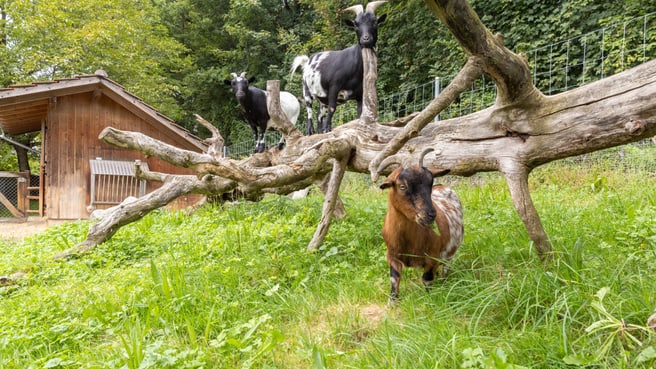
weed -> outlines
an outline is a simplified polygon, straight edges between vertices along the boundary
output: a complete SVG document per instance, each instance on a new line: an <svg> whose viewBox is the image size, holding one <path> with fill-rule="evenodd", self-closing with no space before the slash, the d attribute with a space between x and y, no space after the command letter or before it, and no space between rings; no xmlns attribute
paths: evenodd
<svg viewBox="0 0 656 369"><path fill-rule="evenodd" d="M299 201L271 195L256 203L203 207L190 216L182 212L157 211L126 227L83 258L56 262L50 257L85 238L89 222L68 222L20 242L0 241L0 274L25 273L20 283L0 287L0 367L9 369L46 367L125 368L418 368L560 368L581 367L618 368L652 368L656 363L656 340L644 323L655 307L656 210L653 175L641 171L625 172L609 166L583 171L570 164L542 166L530 178L533 199L554 247L554 260L544 266L531 250L531 243L514 208L503 177L486 173L465 179L444 178L459 193L465 209L465 241L452 262L449 276L426 293L420 281L420 272L405 269L406 292L396 308L385 308L389 282L381 231L387 196L372 185L367 176L347 175L341 194L348 217L334 221L323 245L315 253L305 251L321 215L322 198L317 192Z"/></svg>

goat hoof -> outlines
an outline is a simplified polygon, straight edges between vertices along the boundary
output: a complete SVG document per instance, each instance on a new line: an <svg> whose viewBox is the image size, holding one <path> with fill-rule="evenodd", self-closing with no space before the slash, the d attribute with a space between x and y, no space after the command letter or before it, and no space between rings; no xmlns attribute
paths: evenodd
<svg viewBox="0 0 656 369"><path fill-rule="evenodd" d="M387 307L388 309L392 309L398 307L399 303L399 299L397 298L390 298L388 301Z"/></svg>

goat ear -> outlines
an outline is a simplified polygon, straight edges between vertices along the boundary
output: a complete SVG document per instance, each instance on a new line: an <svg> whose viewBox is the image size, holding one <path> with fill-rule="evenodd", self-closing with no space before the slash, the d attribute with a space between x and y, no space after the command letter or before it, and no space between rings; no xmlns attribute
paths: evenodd
<svg viewBox="0 0 656 369"><path fill-rule="evenodd" d="M344 23L349 27L355 28L355 23L350 19L346 19L345 18Z"/></svg>
<svg viewBox="0 0 656 369"><path fill-rule="evenodd" d="M224 84L229 85L233 84L232 83L232 81L227 79L224 79Z"/></svg>
<svg viewBox="0 0 656 369"><path fill-rule="evenodd" d="M250 84L256 81L256 77L254 76L248 79L249 84Z"/></svg>
<svg viewBox="0 0 656 369"><path fill-rule="evenodd" d="M450 171L450 169L440 170L433 169L429 171L432 173L432 174L434 178L443 176L449 173Z"/></svg>
<svg viewBox="0 0 656 369"><path fill-rule="evenodd" d="M385 21L387 16L387 14L384 14L379 17L378 17L377 21L378 25L382 25Z"/></svg>
<svg viewBox="0 0 656 369"><path fill-rule="evenodd" d="M381 189L386 189L394 186L394 179L390 177L387 177L381 184L379 187Z"/></svg>

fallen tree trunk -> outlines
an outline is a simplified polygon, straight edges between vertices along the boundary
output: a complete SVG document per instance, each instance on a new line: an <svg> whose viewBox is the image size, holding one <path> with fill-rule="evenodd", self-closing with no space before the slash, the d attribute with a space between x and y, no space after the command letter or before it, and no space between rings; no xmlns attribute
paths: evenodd
<svg viewBox="0 0 656 369"><path fill-rule="evenodd" d="M450 169L453 175L467 176L483 171L500 171L506 178L515 207L541 257L549 257L551 245L530 196L528 182L529 173L538 166L556 160L641 140L656 135L656 61L651 61L619 74L555 96L545 96L533 86L526 61L503 46L501 37L492 35L482 24L465 0L427 1L428 6L454 34L468 55L468 61L456 79L423 112L392 122L377 123L376 107L371 98L365 99L367 106L362 118L335 128L332 132L303 137L280 112L277 82L269 84L269 109L276 126L286 137L287 145L283 150L273 149L240 161L181 150L134 132L124 132L109 128L101 133L100 139L111 144L142 152L177 165L198 170L199 177L152 175L166 184L147 196L127 205L92 227L86 240L71 252L83 251L109 238L121 226L138 219L147 212L178 196L188 193L219 193L236 189L246 194L269 193L286 194L306 187L312 183L321 183L326 196L322 219L308 248L314 249L324 238L336 207L341 212L338 190L344 170L371 174L375 180L378 176L378 164L389 155L415 156L426 148L436 149L423 162L432 169ZM453 101L483 72L495 81L498 92L495 104L487 109L462 117L436 122L432 119ZM365 48L365 86L375 86L375 53ZM365 90L365 96L376 96L369 90Z"/></svg>

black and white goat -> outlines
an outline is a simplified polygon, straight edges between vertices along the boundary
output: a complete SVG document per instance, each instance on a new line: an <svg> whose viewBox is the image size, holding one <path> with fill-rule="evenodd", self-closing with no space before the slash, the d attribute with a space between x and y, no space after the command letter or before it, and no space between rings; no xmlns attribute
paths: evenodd
<svg viewBox="0 0 656 369"><path fill-rule="evenodd" d="M345 9L354 12L357 17L353 20L345 20L346 24L355 29L358 39L358 43L344 50L318 52L310 56L303 55L295 57L291 70L292 75L300 66L303 70L303 94L307 112L307 135L314 134L312 102L316 98L320 103L320 111L317 118L317 129L319 133L330 132L332 125L332 118L337 106L349 100L356 100L358 117L362 114L363 88L363 71L362 48L374 48L376 44L378 27L386 20L386 13L376 18L374 10L388 1L375 1L368 3L364 11L362 5L356 5Z"/></svg>
<svg viewBox="0 0 656 369"><path fill-rule="evenodd" d="M253 132L255 141L255 148L254 152L259 153L265 151L265 146L264 135L270 124L270 117L267 107L267 92L255 87L249 85L255 81L255 76L249 79L245 78L246 72L242 72L241 74L231 73L232 80L225 79L224 83L231 86L232 90L240 104L244 112L244 117L251 128ZM297 98L291 93L284 91L280 91L280 104L283 112L291 122L295 126L300 110L300 104ZM282 137L278 147L282 149L283 141Z"/></svg>

